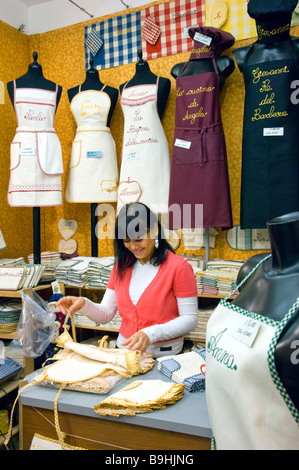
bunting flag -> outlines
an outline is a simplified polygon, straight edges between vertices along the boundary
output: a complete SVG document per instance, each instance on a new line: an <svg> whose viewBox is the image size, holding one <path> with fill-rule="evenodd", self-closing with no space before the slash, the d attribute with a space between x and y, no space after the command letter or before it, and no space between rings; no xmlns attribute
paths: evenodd
<svg viewBox="0 0 299 470"><path fill-rule="evenodd" d="M180 53L190 51L192 47L192 39L188 36L187 29L191 27L204 25L205 17L205 0L175 0L175 1L153 5L141 11L141 34L145 22L147 18L152 18L160 30L160 35L155 44L150 44L142 34L141 40L143 57L146 60Z"/></svg>
<svg viewBox="0 0 299 470"><path fill-rule="evenodd" d="M94 66L99 70L127 64L138 60L138 49L141 49L140 13L140 11L137 12L111 18L95 24L90 25L85 27L85 52L86 70L90 65L90 59L94 59ZM94 57L87 45L89 43L89 37L92 32L96 32L98 37L103 41L103 45Z"/></svg>

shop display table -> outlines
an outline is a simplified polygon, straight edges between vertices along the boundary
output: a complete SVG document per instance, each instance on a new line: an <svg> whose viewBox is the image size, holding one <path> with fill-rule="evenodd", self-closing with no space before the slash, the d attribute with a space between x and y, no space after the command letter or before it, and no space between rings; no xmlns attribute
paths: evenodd
<svg viewBox="0 0 299 470"><path fill-rule="evenodd" d="M63 390L60 395L58 402L59 419L61 430L67 434L65 442L92 450L137 450L141 449L154 450L201 450L211 448L211 429L207 409L205 392L191 392L185 391L182 399L164 409L132 416L123 416L115 417L98 415L93 410L94 405L105 399L111 394L136 380L161 380L172 382L169 378L160 372L155 364L153 369L145 374L126 379L113 388L108 394L101 395ZM58 389L36 385L24 390L20 397L20 449L28 450L35 432L53 439L57 439L54 423L53 405Z"/></svg>

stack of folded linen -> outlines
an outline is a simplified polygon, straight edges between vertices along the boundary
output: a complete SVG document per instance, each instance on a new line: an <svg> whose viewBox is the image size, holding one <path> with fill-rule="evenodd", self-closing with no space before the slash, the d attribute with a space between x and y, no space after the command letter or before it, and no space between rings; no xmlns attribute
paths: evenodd
<svg viewBox="0 0 299 470"><path fill-rule="evenodd" d="M106 288L115 261L115 257L102 257L104 258L78 256L74 258L66 260L58 264L55 269L56 280L70 286L100 288Z"/></svg>
<svg viewBox="0 0 299 470"><path fill-rule="evenodd" d="M156 359L158 369L165 375L177 383L185 385L186 389L191 392L205 390L205 348L200 350L192 351L185 353L176 355L164 356Z"/></svg>
<svg viewBox="0 0 299 470"><path fill-rule="evenodd" d="M233 260L214 259L208 262L208 266L209 268L220 269L223 271L225 271L233 273L238 273L244 262L245 261Z"/></svg>
<svg viewBox="0 0 299 470"><path fill-rule="evenodd" d="M17 329L22 309L22 301L11 300L8 300L0 302L0 333L5 334L15 333Z"/></svg>
<svg viewBox="0 0 299 470"><path fill-rule="evenodd" d="M87 273L87 286L95 288L106 288L112 269L116 261L114 257L103 257L101 258L97 258L89 262Z"/></svg>
<svg viewBox="0 0 299 470"><path fill-rule="evenodd" d="M24 257L20 257L16 258L1 258L0 261L0 266L17 265L23 264L26 263Z"/></svg>
<svg viewBox="0 0 299 470"><path fill-rule="evenodd" d="M44 281L53 281L55 278L55 268L60 262L61 264L61 256L59 252L54 252L44 251L46 252L41 252L40 259L41 257L41 263L45 268L41 279ZM34 256L35 255L31 254L29 255L28 256L28 262L32 264L34 260Z"/></svg>
<svg viewBox="0 0 299 470"><path fill-rule="evenodd" d="M204 344L205 344L206 336L206 331L207 323L211 315L214 310L214 307L208 307L199 309L198 308L197 326L190 332L184 335L185 340L191 340L196 342L200 342Z"/></svg>
<svg viewBox="0 0 299 470"><path fill-rule="evenodd" d="M44 270L44 266L37 264L27 264L26 262L21 264L8 264L0 265L0 289L13 291L18 290L25 288L33 288L37 286L42 276Z"/></svg>
<svg viewBox="0 0 299 470"><path fill-rule="evenodd" d="M104 330L114 330L119 331L119 330L121 323L121 318L117 312L112 320L111 320L107 323L104 324L98 323L90 319L86 316L79 313L75 313L74 316L75 325L78 326L100 327Z"/></svg>
<svg viewBox="0 0 299 470"><path fill-rule="evenodd" d="M226 296L233 292L236 288L236 280L240 269L243 263L242 261L213 260L209 262L206 271L196 271L196 278L198 293L209 296Z"/></svg>

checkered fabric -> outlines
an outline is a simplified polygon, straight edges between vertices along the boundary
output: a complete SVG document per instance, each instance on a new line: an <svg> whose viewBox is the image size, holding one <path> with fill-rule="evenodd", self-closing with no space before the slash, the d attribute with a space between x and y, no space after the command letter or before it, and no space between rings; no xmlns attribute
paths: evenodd
<svg viewBox="0 0 299 470"><path fill-rule="evenodd" d="M223 0L216 0L213 7L211 11L210 21L210 25L214 27L219 29L220 27L224 25L227 19L227 11L228 7L226 2Z"/></svg>
<svg viewBox="0 0 299 470"><path fill-rule="evenodd" d="M225 0L228 8L227 14L227 18L225 23L221 29L230 33L235 37L236 41L251 38L257 36L256 29L256 25L253 19L248 16L247 10L248 0ZM213 12L215 4L218 3L217 0L212 1L210 0L205 0L205 26L211 26L212 22L211 16Z"/></svg>
<svg viewBox="0 0 299 470"><path fill-rule="evenodd" d="M147 19L146 17L142 30L142 35L145 39L149 43L154 45L157 41L160 35L160 29L152 18L148 17Z"/></svg>
<svg viewBox="0 0 299 470"><path fill-rule="evenodd" d="M86 46L94 57L95 57L102 47L104 42L103 41L100 36L95 30L91 30L90 34L89 32L86 38L85 43Z"/></svg>
<svg viewBox="0 0 299 470"><path fill-rule="evenodd" d="M137 50L142 48L141 47L140 12L141 11L111 18L99 23L91 25L85 27L85 55L86 69L88 69L91 56L90 50L86 45L86 41L91 31L95 31L105 43L94 59L94 67L100 70L130 63L138 60Z"/></svg>
<svg viewBox="0 0 299 470"><path fill-rule="evenodd" d="M141 40L144 59L151 59L180 53L190 51L192 47L192 39L184 35L185 28L196 26L203 26L205 17L205 0L177 0L172 2L153 5L141 11L141 26L142 28L147 17L151 17L159 27L161 31L158 41L153 45L148 43L143 36Z"/></svg>

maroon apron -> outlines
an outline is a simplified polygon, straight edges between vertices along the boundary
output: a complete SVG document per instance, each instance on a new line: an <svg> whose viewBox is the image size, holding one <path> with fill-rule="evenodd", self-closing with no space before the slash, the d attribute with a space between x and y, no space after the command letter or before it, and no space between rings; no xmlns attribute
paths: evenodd
<svg viewBox="0 0 299 470"><path fill-rule="evenodd" d="M179 218L172 216L179 205L182 215L187 209L191 215L181 219L181 227L189 228L212 227L219 227L227 229L232 227L232 216L225 139L222 125L219 99L220 95L219 76L214 55L213 57L214 71L190 76L181 76L188 62L185 64L176 80L176 87L177 91L175 125L172 154L169 199L170 228L180 228L178 224ZM203 215L203 220L199 221L197 205L202 205ZM206 58L204 53L200 58Z"/></svg>

